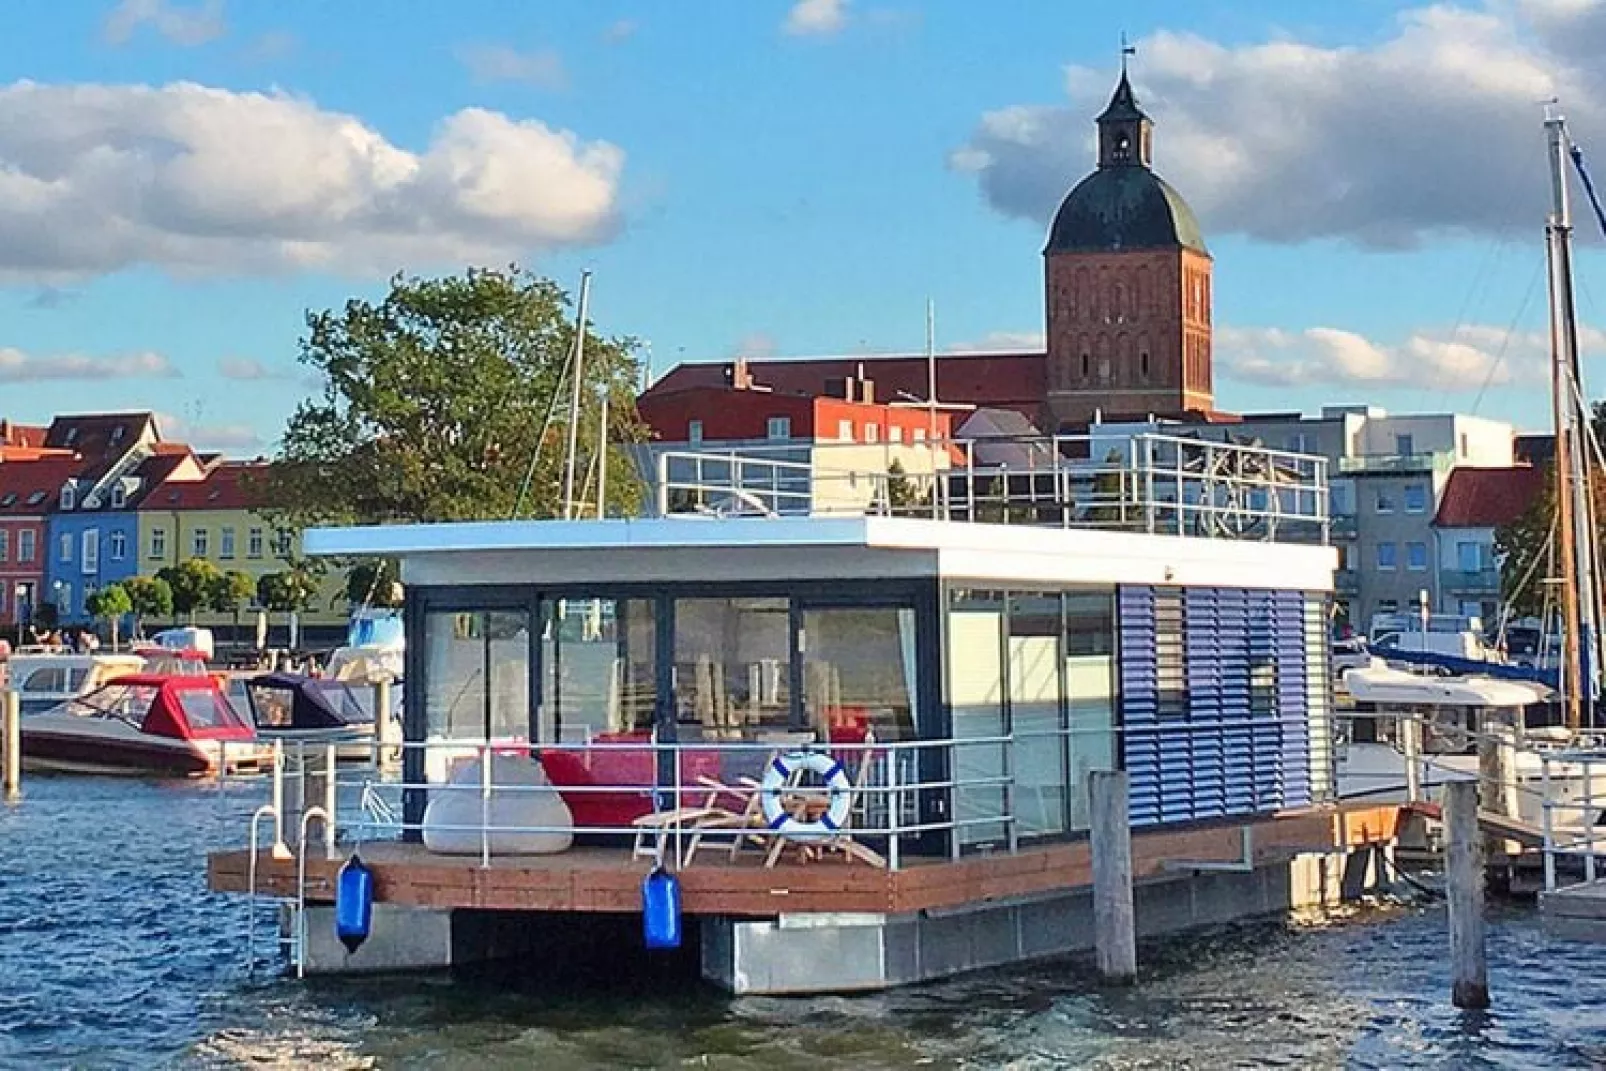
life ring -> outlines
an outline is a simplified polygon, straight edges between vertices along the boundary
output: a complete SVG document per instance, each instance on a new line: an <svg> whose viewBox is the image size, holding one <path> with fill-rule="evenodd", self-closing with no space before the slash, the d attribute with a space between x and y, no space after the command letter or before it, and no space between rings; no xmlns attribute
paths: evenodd
<svg viewBox="0 0 1606 1071"><path fill-rule="evenodd" d="M853 784L842 764L825 752L796 751L777 756L767 766L760 783L760 802L764 819L769 827L781 836L803 842L828 840L836 835L848 820L853 801ZM791 788L794 775L801 769L814 773L824 781L828 794L827 810L814 821L804 821L791 814L784 806L784 797Z"/></svg>

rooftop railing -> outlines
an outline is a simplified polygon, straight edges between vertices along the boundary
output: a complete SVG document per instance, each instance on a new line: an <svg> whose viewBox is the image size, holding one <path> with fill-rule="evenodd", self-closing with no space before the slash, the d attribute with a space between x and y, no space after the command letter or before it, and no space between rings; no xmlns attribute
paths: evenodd
<svg viewBox="0 0 1606 1071"><path fill-rule="evenodd" d="M1320 457L1239 444L1154 434L1118 438L1080 436L863 444L797 442L657 450L650 454L655 513L660 516L903 516L947 521L1018 524L1286 542L1327 543L1330 531L1327 461Z"/></svg>

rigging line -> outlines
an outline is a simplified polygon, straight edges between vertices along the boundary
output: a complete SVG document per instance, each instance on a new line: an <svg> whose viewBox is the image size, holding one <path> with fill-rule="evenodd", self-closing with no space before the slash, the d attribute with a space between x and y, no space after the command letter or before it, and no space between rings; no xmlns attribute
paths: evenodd
<svg viewBox="0 0 1606 1071"><path fill-rule="evenodd" d="M1483 399L1497 372L1503 363L1518 324L1525 314L1532 300L1545 265L1541 260L1536 265L1519 308L1508 325L1500 347L1489 367L1472 405L1472 413L1477 415Z"/></svg>
<svg viewBox="0 0 1606 1071"><path fill-rule="evenodd" d="M524 503L534 477L561 398L573 368L575 348L573 343L560 370L559 377L554 385L538 439L509 519L517 519L522 512Z"/></svg>
<svg viewBox="0 0 1606 1071"><path fill-rule="evenodd" d="M1471 306L1486 284L1486 280L1492 280L1495 261L1511 242L1510 235L1497 234L1489 243L1461 303L1451 331L1448 337L1451 344L1458 342ZM1448 392L1441 386L1434 394L1435 403L1442 401ZM1426 388L1418 396L1428 393Z"/></svg>

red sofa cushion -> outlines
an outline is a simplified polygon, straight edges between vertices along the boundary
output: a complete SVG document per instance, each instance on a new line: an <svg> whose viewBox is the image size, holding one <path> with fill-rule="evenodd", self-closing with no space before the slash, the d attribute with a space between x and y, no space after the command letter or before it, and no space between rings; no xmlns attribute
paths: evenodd
<svg viewBox="0 0 1606 1071"><path fill-rule="evenodd" d="M544 750L539 759L548 777L566 803L577 827L628 827L633 820L654 810L651 791L656 782L656 761L648 738L640 737L641 747L628 749L608 747L582 751ZM681 778L688 795L696 797L700 777L719 778L721 766L719 752L709 750L681 751ZM638 742L634 734L595 738L597 743ZM567 791L563 790L607 786L606 791ZM640 786L639 790L624 786Z"/></svg>

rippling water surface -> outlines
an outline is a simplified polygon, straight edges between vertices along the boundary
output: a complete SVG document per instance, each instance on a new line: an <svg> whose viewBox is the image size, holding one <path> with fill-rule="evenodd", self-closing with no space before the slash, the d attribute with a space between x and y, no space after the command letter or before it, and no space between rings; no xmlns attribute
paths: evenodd
<svg viewBox="0 0 1606 1071"><path fill-rule="evenodd" d="M239 845L263 786L207 787L40 777L27 782L21 806L0 809L0 1067L361 1068L760 1068L766 1071L907 1068L1606 1068L1606 948L1548 939L1527 912L1500 912L1491 930L1492 1013L1460 1013L1449 1006L1443 909L1394 907L1318 922L1263 924L1143 948L1143 984L1126 991L1100 991L1079 961L989 974L876 996L799 1000L737 998L678 985L661 992L552 992L539 986L395 979L300 984L244 978L244 911L240 899L209 896L204 889L204 854L211 848Z"/></svg>

